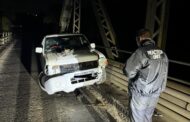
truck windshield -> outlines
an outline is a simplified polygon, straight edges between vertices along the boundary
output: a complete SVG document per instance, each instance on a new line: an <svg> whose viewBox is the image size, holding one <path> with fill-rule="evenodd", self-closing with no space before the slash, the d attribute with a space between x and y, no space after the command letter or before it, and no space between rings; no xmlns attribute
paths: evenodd
<svg viewBox="0 0 190 122"><path fill-rule="evenodd" d="M54 37L50 37L46 38L45 43L45 52L54 52L52 51L60 52L64 51L66 49L75 49L73 50L88 48L89 44L88 40L83 36L79 35L75 36L64 36Z"/></svg>

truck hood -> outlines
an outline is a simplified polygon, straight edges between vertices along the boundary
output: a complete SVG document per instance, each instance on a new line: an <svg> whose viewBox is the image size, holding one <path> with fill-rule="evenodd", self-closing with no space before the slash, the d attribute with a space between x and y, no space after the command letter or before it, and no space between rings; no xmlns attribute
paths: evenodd
<svg viewBox="0 0 190 122"><path fill-rule="evenodd" d="M71 64L75 63L86 62L91 61L98 60L98 54L94 52L90 52L89 50L75 50L77 51L71 50L65 50L64 52L58 53L49 53L45 54L46 65L58 65Z"/></svg>

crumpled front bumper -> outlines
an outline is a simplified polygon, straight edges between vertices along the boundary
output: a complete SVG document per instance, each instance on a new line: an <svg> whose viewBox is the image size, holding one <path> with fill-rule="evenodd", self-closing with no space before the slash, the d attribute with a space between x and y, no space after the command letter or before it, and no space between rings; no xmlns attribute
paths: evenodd
<svg viewBox="0 0 190 122"><path fill-rule="evenodd" d="M104 68L98 67L99 68L89 69L91 70L78 71L71 73L61 75L49 78L49 79L44 82L39 82L41 89L48 93L49 95L53 94L57 92L63 91L67 93L72 92L76 89L82 87L92 85L96 83L98 84L103 83L106 79L106 73Z"/></svg>

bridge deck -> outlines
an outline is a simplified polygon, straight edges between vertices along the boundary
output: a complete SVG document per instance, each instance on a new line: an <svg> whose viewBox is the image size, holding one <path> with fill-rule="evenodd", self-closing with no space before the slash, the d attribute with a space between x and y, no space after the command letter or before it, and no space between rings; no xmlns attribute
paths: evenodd
<svg viewBox="0 0 190 122"><path fill-rule="evenodd" d="M31 62L31 72L29 74L21 62L20 58L21 56L20 50L20 46L18 43L15 45L11 44L4 52L1 52L0 61L0 109L1 107L0 116L0 122L28 122L26 121L35 122L92 122L101 122L102 120L98 115L87 107L82 103L76 99L75 93L68 94L63 95L65 96L59 96L55 95L49 96L44 92L40 89L37 83L37 74L38 74L36 62L34 55Z"/></svg>

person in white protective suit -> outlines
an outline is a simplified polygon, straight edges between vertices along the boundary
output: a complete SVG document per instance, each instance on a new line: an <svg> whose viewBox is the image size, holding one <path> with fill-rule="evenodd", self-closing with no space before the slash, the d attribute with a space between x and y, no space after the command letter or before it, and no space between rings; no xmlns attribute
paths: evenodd
<svg viewBox="0 0 190 122"><path fill-rule="evenodd" d="M162 50L160 48L156 47L154 40L152 40L150 30L146 29L142 29L138 31L136 38L138 48L128 59L123 70L128 79L129 102L129 116L130 122L152 122L152 117L160 95L160 93L164 91L166 86L168 71L168 59L166 53Z"/></svg>

